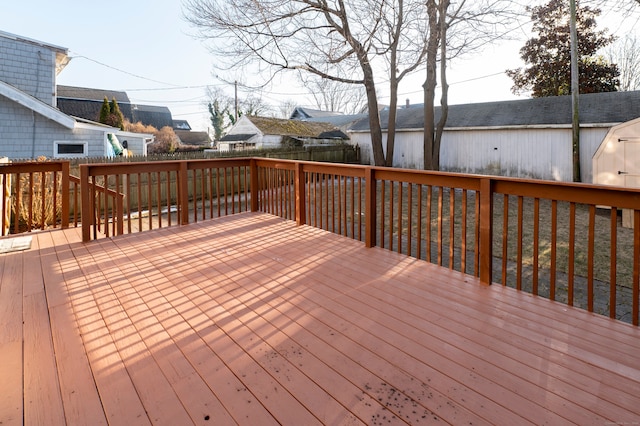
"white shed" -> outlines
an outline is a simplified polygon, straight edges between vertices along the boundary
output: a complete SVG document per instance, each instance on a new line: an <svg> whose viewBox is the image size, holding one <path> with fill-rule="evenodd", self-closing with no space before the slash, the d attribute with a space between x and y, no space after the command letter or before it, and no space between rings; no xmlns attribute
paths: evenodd
<svg viewBox="0 0 640 426"><path fill-rule="evenodd" d="M593 166L593 183L629 187L640 188L640 118L632 120L612 127L607 134L593 156L592 162Z"/></svg>
<svg viewBox="0 0 640 426"><path fill-rule="evenodd" d="M449 106L448 121L443 134L440 155L440 169L444 171L485 174L562 181L572 181L572 113L570 96L551 97ZM592 157L611 128L640 116L640 91L587 94L580 96L581 176L583 182L592 182ZM396 139L393 163L395 167L421 169L423 162L423 144L424 110L421 104L398 110ZM357 122L351 129L351 143L360 145L363 162L372 162L371 137L367 119ZM383 131L386 132L388 112L382 111L381 116ZM386 146L386 134L383 134L383 146ZM436 119L440 114L439 107L436 111Z"/></svg>

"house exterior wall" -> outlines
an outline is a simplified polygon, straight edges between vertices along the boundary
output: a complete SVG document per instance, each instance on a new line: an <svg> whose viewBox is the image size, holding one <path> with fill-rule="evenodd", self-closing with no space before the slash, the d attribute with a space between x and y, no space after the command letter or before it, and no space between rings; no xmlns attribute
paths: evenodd
<svg viewBox="0 0 640 426"><path fill-rule="evenodd" d="M54 141L88 142L88 156L105 156L105 147L104 142L105 132L77 125L74 130L68 129L18 104L0 96L0 118L2 125L0 125L0 156L5 156L11 159L21 159L36 158L40 156L52 157L54 153Z"/></svg>
<svg viewBox="0 0 640 426"><path fill-rule="evenodd" d="M0 36L0 80L5 82L51 106L55 106L55 85L56 53L52 48L29 41L10 38Z"/></svg>
<svg viewBox="0 0 640 426"><path fill-rule="evenodd" d="M278 135L264 135L261 141L256 143L256 149L262 149L277 148L281 147L282 136Z"/></svg>
<svg viewBox="0 0 640 426"><path fill-rule="evenodd" d="M541 179L559 181L573 181L571 128L515 128L513 129L477 129L445 130L442 139L440 163L442 171ZM423 153L423 133L421 129L412 131L401 131L397 133L394 151L394 167L417 169L422 169L424 160ZM592 182L592 157L610 127L581 128L581 174L583 182ZM369 133L351 133L351 144L360 146L363 164L373 164L373 157ZM383 134L383 148L386 155L386 134Z"/></svg>

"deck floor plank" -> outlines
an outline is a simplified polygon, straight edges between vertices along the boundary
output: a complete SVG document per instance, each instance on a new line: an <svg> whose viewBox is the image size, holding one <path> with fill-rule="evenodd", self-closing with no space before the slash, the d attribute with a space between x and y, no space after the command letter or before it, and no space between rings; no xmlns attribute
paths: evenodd
<svg viewBox="0 0 640 426"><path fill-rule="evenodd" d="M0 363L2 376L26 386L0 402L0 420L5 424L37 423L22 402L38 386L54 390L49 402L59 423L78 424L95 414L98 424L257 424L598 424L632 422L640 418L640 338L639 328L504 287L481 285L476 278L378 248L366 249L362 243L265 214L245 213L188 225L82 243L79 229L34 234L38 240L29 252L0 256L0 320L0 327L9 333L0 335L0 358L18 367L12 371ZM33 344L36 338L50 341L37 358ZM15 319L15 312L35 319L23 325ZM21 286L6 281L20 278ZM25 341L25 359L20 346Z"/></svg>
<svg viewBox="0 0 640 426"><path fill-rule="evenodd" d="M67 423L78 424L106 425L107 421L100 400L86 353L67 293L62 276L63 263L58 256L56 249L67 250L65 245L56 244L54 237L56 232L47 232L37 236L40 247L40 262L44 279L50 318L53 343L60 384L60 391Z"/></svg>
<svg viewBox="0 0 640 426"><path fill-rule="evenodd" d="M2 267L0 271L0 378L0 396L0 424L7 425L15 425L22 424L24 411L23 398L23 327L22 323L23 313L23 290L22 286L23 258L20 253L9 253L0 255L0 260Z"/></svg>
<svg viewBox="0 0 640 426"><path fill-rule="evenodd" d="M44 274L38 259L39 243L37 238L32 238L32 249L24 253L22 281L23 295L23 327L24 405L24 422L28 424L61 424L65 423L65 418L53 345L52 329L44 286Z"/></svg>

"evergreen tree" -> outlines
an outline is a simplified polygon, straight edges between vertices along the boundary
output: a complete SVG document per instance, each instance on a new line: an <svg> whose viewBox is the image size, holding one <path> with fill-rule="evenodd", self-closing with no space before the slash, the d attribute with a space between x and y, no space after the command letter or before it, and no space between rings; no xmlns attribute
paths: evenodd
<svg viewBox="0 0 640 426"><path fill-rule="evenodd" d="M110 124L111 126L121 128L119 129L124 130L124 117L115 98L113 98L110 104Z"/></svg>
<svg viewBox="0 0 640 426"><path fill-rule="evenodd" d="M108 124L107 123L109 119L110 111L110 105L108 100L107 97L104 97L103 103L99 113L98 123Z"/></svg>
<svg viewBox="0 0 640 426"><path fill-rule="evenodd" d="M531 91L533 97L567 95L571 93L571 73L570 10L568 0L551 0L545 5L527 8L533 21L533 30L538 36L528 40L520 51L521 57L528 66L524 68L513 69L505 72L515 81L511 91L516 94ZM577 13L579 86L580 93L590 93L618 91L620 73L616 64L612 64L596 52L614 42L614 36L606 35L606 31L596 31L596 18L602 11L588 7L578 7Z"/></svg>

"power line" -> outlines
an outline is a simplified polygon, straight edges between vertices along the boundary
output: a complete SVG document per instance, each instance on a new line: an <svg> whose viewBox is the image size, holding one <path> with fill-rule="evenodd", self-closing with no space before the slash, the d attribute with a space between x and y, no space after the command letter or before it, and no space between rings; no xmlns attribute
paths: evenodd
<svg viewBox="0 0 640 426"><path fill-rule="evenodd" d="M83 58L87 60L116 71L144 80L153 82L170 86L178 87L177 85L170 83L160 81L149 78L142 76L120 69L104 63L88 57L74 52L69 52L76 55L72 58Z"/></svg>

